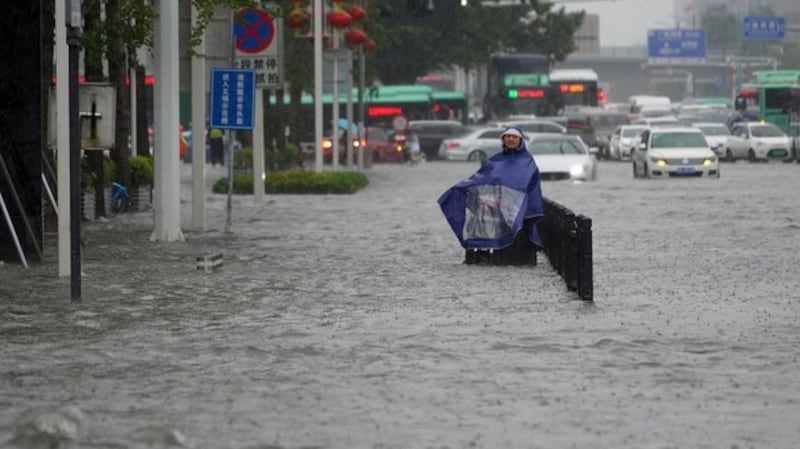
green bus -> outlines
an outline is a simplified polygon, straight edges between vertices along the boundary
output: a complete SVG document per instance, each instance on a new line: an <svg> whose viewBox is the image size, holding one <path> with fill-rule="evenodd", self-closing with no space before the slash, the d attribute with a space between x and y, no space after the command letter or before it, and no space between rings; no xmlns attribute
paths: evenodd
<svg viewBox="0 0 800 449"><path fill-rule="evenodd" d="M366 126L378 126L391 129L392 118L403 115L409 120L433 119L434 107L434 91L430 86L409 84L411 85L384 85L368 89L365 93L364 98L366 113Z"/></svg>
<svg viewBox="0 0 800 449"><path fill-rule="evenodd" d="M366 126L376 126L391 130L393 118L403 115L409 120L434 119L434 102L433 91L429 86L411 85L386 85L365 89L363 97L366 119ZM295 131L303 141L313 141L314 117L314 99L312 95L305 93L301 96L300 108L298 112L299 129ZM323 94L322 100L326 134L332 126L333 96L329 94ZM346 119L347 92L338 92L339 119ZM358 121L359 108L358 101L358 88L352 88L352 96L354 116ZM290 102L289 95L284 95L284 105L288 106ZM275 105L275 98L271 96L270 103Z"/></svg>
<svg viewBox="0 0 800 449"><path fill-rule="evenodd" d="M736 98L735 103L736 110L740 111L746 118L761 120L776 125L785 132L790 133L794 122L795 126L800 119L800 70L784 70L780 71L756 71L753 75L753 81L743 84Z"/></svg>

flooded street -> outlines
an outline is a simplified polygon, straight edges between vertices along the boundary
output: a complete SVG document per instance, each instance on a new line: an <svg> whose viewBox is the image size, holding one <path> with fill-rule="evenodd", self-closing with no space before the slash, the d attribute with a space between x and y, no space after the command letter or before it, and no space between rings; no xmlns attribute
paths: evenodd
<svg viewBox="0 0 800 449"><path fill-rule="evenodd" d="M83 302L69 301L69 277L57 277L56 235L48 235L46 261L27 269L7 262L0 269L0 448L121 448L182 447L209 449L392 448L664 448L791 449L800 439L800 164L722 164L722 179L633 180L630 163L602 162L597 183L543 182L543 195L593 219L594 303L579 301L540 254L537 268L463 265L463 252L435 202L440 193L478 168L471 163L433 162L417 166L379 165L369 171L370 186L354 195L268 195L263 205L254 206L252 197L234 197L233 233L225 234L225 195L210 196L207 232L191 232L190 167L182 167L182 211L185 243L151 243L152 214L140 213L84 224ZM224 266L211 274L196 270L196 256L223 253ZM208 167L213 182L225 171Z"/></svg>

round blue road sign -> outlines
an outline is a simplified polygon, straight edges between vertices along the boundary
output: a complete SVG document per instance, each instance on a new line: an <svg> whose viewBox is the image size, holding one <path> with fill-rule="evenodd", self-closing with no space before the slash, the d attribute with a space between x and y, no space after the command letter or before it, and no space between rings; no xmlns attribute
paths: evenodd
<svg viewBox="0 0 800 449"><path fill-rule="evenodd" d="M236 49L242 52L252 54L261 52L270 46L275 36L275 26L273 20L265 11L254 9L245 9L239 11L235 16L233 25L234 31Z"/></svg>

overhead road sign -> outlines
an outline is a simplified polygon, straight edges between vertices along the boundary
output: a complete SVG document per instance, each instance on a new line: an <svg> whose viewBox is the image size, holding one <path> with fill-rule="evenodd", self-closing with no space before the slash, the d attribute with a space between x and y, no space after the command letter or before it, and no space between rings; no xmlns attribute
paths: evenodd
<svg viewBox="0 0 800 449"><path fill-rule="evenodd" d="M695 29L655 29L648 31L648 63L653 64L678 65L701 64L706 63L707 50L705 30Z"/></svg>
<svg viewBox="0 0 800 449"><path fill-rule="evenodd" d="M210 84L210 115L209 124L211 128L249 130L254 128L255 84L255 74L254 70L236 69L212 69Z"/></svg>
<svg viewBox="0 0 800 449"><path fill-rule="evenodd" d="M233 21L234 45L234 68L248 69L256 71L256 87L271 88L278 88L283 86L283 73L281 61L282 51L282 34L281 21L272 17L267 11L256 9L243 9L235 13Z"/></svg>
<svg viewBox="0 0 800 449"><path fill-rule="evenodd" d="M756 16L748 16L744 18L743 34L745 39L784 39L786 26L784 17Z"/></svg>

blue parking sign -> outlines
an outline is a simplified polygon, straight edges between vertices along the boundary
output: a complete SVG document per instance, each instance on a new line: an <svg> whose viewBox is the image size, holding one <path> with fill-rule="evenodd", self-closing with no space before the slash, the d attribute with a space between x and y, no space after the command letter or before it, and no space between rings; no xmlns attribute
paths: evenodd
<svg viewBox="0 0 800 449"><path fill-rule="evenodd" d="M254 126L255 84L255 71L243 69L212 69L210 84L210 115L209 124L210 128L227 129L251 130Z"/></svg>
<svg viewBox="0 0 800 449"><path fill-rule="evenodd" d="M749 16L744 18L743 31L745 39L783 39L785 35L785 17L755 16Z"/></svg>

